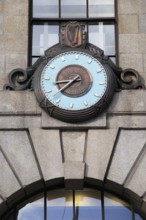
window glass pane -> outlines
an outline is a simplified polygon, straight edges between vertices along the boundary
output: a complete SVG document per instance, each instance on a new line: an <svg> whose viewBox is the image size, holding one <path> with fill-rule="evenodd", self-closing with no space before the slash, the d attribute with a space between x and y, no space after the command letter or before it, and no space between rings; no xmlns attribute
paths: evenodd
<svg viewBox="0 0 146 220"><path fill-rule="evenodd" d="M38 57L33 57L32 60L32 65L40 58Z"/></svg>
<svg viewBox="0 0 146 220"><path fill-rule="evenodd" d="M105 206L105 220L121 220L125 219L123 220L128 220L132 219L132 213L128 204L124 202L117 198L113 197L113 196L106 193L105 196L104 204Z"/></svg>
<svg viewBox="0 0 146 220"><path fill-rule="evenodd" d="M58 17L58 0L33 0L33 17L39 17L37 18L47 17L51 18Z"/></svg>
<svg viewBox="0 0 146 220"><path fill-rule="evenodd" d="M44 219L44 198L39 198L36 200L36 197L35 199L36 201L32 201L32 202L29 203L19 210L19 211L18 215L17 220L28 220L26 219L31 220L29 219L33 220L33 219L37 220Z"/></svg>
<svg viewBox="0 0 146 220"><path fill-rule="evenodd" d="M75 194L75 212L76 214L75 219L82 220L97 220L102 220L101 203L101 197L100 192L94 190L86 189L83 191L76 191Z"/></svg>
<svg viewBox="0 0 146 220"><path fill-rule="evenodd" d="M114 0L89 0L89 17L114 17L115 14L114 9Z"/></svg>
<svg viewBox="0 0 146 220"><path fill-rule="evenodd" d="M56 190L48 192L47 197L47 220L57 220L61 219L66 220L73 219L73 202L72 191L59 190Z"/></svg>
<svg viewBox="0 0 146 220"><path fill-rule="evenodd" d="M42 24L41 23L33 25L33 40L32 55L35 56L43 55L45 50L57 43L59 42L59 36L58 38L59 30L59 26L57 25L49 25L48 23L44 23Z"/></svg>
<svg viewBox="0 0 146 220"><path fill-rule="evenodd" d="M91 25L89 25L89 42L97 46L103 50L106 55L115 55L115 27L113 23L101 22L99 22L99 23Z"/></svg>
<svg viewBox="0 0 146 220"><path fill-rule="evenodd" d="M78 17L85 18L86 16L86 0L71 0L73 1L66 0L62 0L61 3L61 17L63 18L67 17L65 18L71 18L69 17L74 18Z"/></svg>
<svg viewBox="0 0 146 220"><path fill-rule="evenodd" d="M115 64L116 64L116 58L114 57L109 57L111 61Z"/></svg>
<svg viewBox="0 0 146 220"><path fill-rule="evenodd" d="M141 215L135 214L135 220L141 220L143 219L139 216Z"/></svg>

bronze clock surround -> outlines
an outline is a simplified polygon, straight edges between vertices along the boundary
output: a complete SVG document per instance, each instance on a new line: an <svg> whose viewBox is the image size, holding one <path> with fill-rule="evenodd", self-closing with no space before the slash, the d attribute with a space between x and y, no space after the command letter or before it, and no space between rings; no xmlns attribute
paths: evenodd
<svg viewBox="0 0 146 220"><path fill-rule="evenodd" d="M85 31L85 25L81 23L75 21L71 21L66 23L62 23L62 26L60 36L59 43L46 50L44 56L40 57L33 65L25 70L20 68L15 69L11 71L8 77L8 83L4 85L4 89L13 90L34 90L36 97L41 108L47 112L51 116L63 121L72 123L83 122L92 119L97 116L107 108L113 97L115 91L119 91L122 89L143 89L144 87L143 81L139 74L136 70L129 68L124 70L113 63L109 58L110 57L104 55L104 51L92 44L87 41L87 35ZM103 67L106 73L107 79L107 86L103 95L98 102L83 109L79 110L63 109L58 106L53 104L47 97L42 90L41 83L40 85L42 72L43 70L50 60L62 53L66 52L69 51L75 51L82 52L91 56L99 62ZM72 98L84 97L92 88L94 83L94 79L90 68L86 68L82 62L82 65L75 63L69 63L71 64L63 67L59 70L57 75L56 80L59 81L69 80L77 76L77 79L73 80L71 84L65 88L61 89L65 84L67 82L58 83L56 88L58 88L64 96Z"/></svg>
<svg viewBox="0 0 146 220"><path fill-rule="evenodd" d="M42 89L41 82L42 73L46 65L49 65L45 62L42 62L39 67L36 71L34 75L34 79L33 82L35 86L34 90L38 101L39 102L41 107L53 117L65 122L74 123L82 122L95 118L100 113L104 111L111 101L112 97L113 97L116 85L114 74L112 70L107 63L103 63L101 64L103 67L106 73L107 79L107 87L103 95L99 100L99 101L92 105L84 109L79 110L63 109L58 106L54 104L47 98ZM79 69L82 72L79 72L79 77L83 79L83 82L79 81L77 81L65 90L61 91L63 94L70 97L71 96L75 98L78 97L85 95L89 91L92 86L93 81L91 74L89 69L88 71L85 67L78 65L70 65L63 68L61 68L60 72L58 72L56 80L59 81L66 80L70 79L68 77L74 78L72 77L78 73ZM75 48L77 49L67 49L63 50L55 55L54 58L60 54L69 52L71 51L75 51L79 53L84 53L88 55L93 57L93 59L97 60L97 62L101 63L101 61L95 57L93 53L85 49ZM61 89L63 85L57 85L58 88ZM51 57L47 62L48 63L51 59ZM73 67L74 71L69 72L71 71ZM81 84L81 88L80 90L80 86ZM84 84L85 81L85 86Z"/></svg>

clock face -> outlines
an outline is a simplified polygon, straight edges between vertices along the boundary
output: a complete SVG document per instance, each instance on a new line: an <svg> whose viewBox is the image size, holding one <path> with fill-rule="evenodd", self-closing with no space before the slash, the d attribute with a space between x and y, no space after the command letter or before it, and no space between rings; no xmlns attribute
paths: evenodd
<svg viewBox="0 0 146 220"><path fill-rule="evenodd" d="M108 80L107 73L103 65L95 58L91 55L87 53L79 51L69 51L60 54L50 60L44 68L42 72L40 80L41 88L42 92L47 100L53 105L60 109L64 110L68 110L70 112L76 112L82 110L87 109L95 105L97 105L104 95L107 89L108 83L107 85Z"/></svg>

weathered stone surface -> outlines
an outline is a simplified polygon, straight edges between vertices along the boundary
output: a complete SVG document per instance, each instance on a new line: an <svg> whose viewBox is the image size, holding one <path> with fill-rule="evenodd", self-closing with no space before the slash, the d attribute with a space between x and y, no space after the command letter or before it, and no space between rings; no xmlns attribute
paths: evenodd
<svg viewBox="0 0 146 220"><path fill-rule="evenodd" d="M135 172L132 177L129 183L125 185L127 186L126 187L138 194L140 196L142 196L146 191L146 145L145 147L145 151L142 156L138 162L138 164L136 164L135 168Z"/></svg>
<svg viewBox="0 0 146 220"><path fill-rule="evenodd" d="M144 54L143 55L144 67L144 72L146 72L146 53ZM145 75L146 75L146 74L145 73Z"/></svg>
<svg viewBox="0 0 146 220"><path fill-rule="evenodd" d="M122 184L123 184L126 178L136 159L143 147L145 143L146 131L144 130L121 130L116 148L113 159L110 169L109 173L108 178L109 179L117 183Z"/></svg>
<svg viewBox="0 0 146 220"><path fill-rule="evenodd" d="M146 99L144 98L146 95L146 90L124 90L120 92L118 92L116 93L114 98L107 111L108 111L108 113L118 113L124 114L129 112L132 113L145 113L146 111Z"/></svg>
<svg viewBox="0 0 146 220"><path fill-rule="evenodd" d="M3 75L5 71L5 65L4 60L5 62L5 57L2 55L0 55L0 75Z"/></svg>
<svg viewBox="0 0 146 220"><path fill-rule="evenodd" d="M64 160L67 161L80 161L82 162L84 158L84 152L86 137L86 132L75 132L71 131L73 132L62 132L62 140L64 156Z"/></svg>
<svg viewBox="0 0 146 220"><path fill-rule="evenodd" d="M142 0L140 2L140 14L145 14L146 12L146 1Z"/></svg>
<svg viewBox="0 0 146 220"><path fill-rule="evenodd" d="M22 114L36 114L36 100L33 92L25 91L0 91L0 104L1 102L0 109L0 113L3 114L15 114L13 115Z"/></svg>
<svg viewBox="0 0 146 220"><path fill-rule="evenodd" d="M17 34L22 35L26 35L28 31L28 16L13 16L10 14L9 16L5 16L4 19L4 33L11 34L15 34L15 35Z"/></svg>
<svg viewBox="0 0 146 220"><path fill-rule="evenodd" d="M140 34L139 37L140 37L139 44L140 52L142 53L146 53L146 34ZM146 32L145 31L145 33L146 33Z"/></svg>
<svg viewBox="0 0 146 220"><path fill-rule="evenodd" d="M4 10L3 7L4 9L4 3L3 5L4 1L5 0L1 0L0 3L0 14L2 14Z"/></svg>
<svg viewBox="0 0 146 220"><path fill-rule="evenodd" d="M46 112L42 111L42 127L45 128L54 128L63 129L65 128L73 130L76 129L74 130L78 129L77 130L85 128L99 128L103 127L102 128L107 126L106 123L106 114L99 115L101 116L99 117L98 117L92 120L82 123L66 123L53 118L49 116L48 115ZM40 108L37 108L39 113L40 109Z"/></svg>
<svg viewBox="0 0 146 220"><path fill-rule="evenodd" d="M108 118L108 123L110 128L122 128L120 127L125 128L145 128L146 126L146 116L144 115L139 116L137 115L110 115Z"/></svg>
<svg viewBox="0 0 146 220"><path fill-rule="evenodd" d="M30 134L32 139L39 163L45 180L48 180L60 177L63 177L63 171L62 156L60 139L60 135L59 130L51 130L33 129L34 128L30 129Z"/></svg>
<svg viewBox="0 0 146 220"><path fill-rule="evenodd" d="M142 14L140 15L139 16L139 32L144 33L146 33L146 21L145 23L146 19L146 14Z"/></svg>
<svg viewBox="0 0 146 220"><path fill-rule="evenodd" d="M137 34L119 34L119 48L120 54L125 53L125 54L128 53L132 53L131 56L133 56L133 53L138 53L140 50L139 42L140 40L140 36ZM130 64L129 67L131 67Z"/></svg>
<svg viewBox="0 0 146 220"><path fill-rule="evenodd" d="M0 153L0 172L1 170L0 177L0 194L5 198L9 197L11 194L19 190L20 188L20 186L17 180L9 166L1 152Z"/></svg>
<svg viewBox="0 0 146 220"><path fill-rule="evenodd" d="M39 128L41 124L41 117L39 116L0 116L0 128L3 129L19 129L17 128L21 129L34 128L36 128L34 127Z"/></svg>
<svg viewBox="0 0 146 220"><path fill-rule="evenodd" d="M22 54L26 55L27 53L28 40L28 36L26 35L15 34L13 35L7 35L5 39L5 53L10 54L8 53L13 54Z"/></svg>
<svg viewBox="0 0 146 220"><path fill-rule="evenodd" d="M7 80L7 75L3 74L1 74L0 77L0 93L2 91L5 84Z"/></svg>
<svg viewBox="0 0 146 220"><path fill-rule="evenodd" d="M20 0L1 0L0 3L0 54L3 56L0 56L0 74L3 75L10 72L13 68L23 67L26 68L27 64L27 60L26 55L27 57L28 35L28 5L29 1L27 0L22 1ZM0 77L0 90L4 89L3 88L4 82L4 76Z"/></svg>
<svg viewBox="0 0 146 220"><path fill-rule="evenodd" d="M0 36L0 53L3 57L5 53L5 48L6 40L3 35L2 33Z"/></svg>
<svg viewBox="0 0 146 220"><path fill-rule="evenodd" d="M138 33L138 15L119 15L119 33L126 34L131 34Z"/></svg>
<svg viewBox="0 0 146 220"><path fill-rule="evenodd" d="M8 74L13 70L17 68L21 68L26 69L27 65L27 57L26 55L14 54L9 54L11 55L6 55L6 73L8 73Z"/></svg>
<svg viewBox="0 0 146 220"><path fill-rule="evenodd" d="M16 172L16 173L20 180L23 185L27 185L36 181L40 179L40 176L37 167L36 163L31 146L29 139L26 132L24 131L1 131L0 134L0 140L1 146L9 161L12 166Z"/></svg>
<svg viewBox="0 0 146 220"><path fill-rule="evenodd" d="M0 3L0 14L2 15L4 11L4 0L1 0Z"/></svg>
<svg viewBox="0 0 146 220"><path fill-rule="evenodd" d="M85 158L86 166L86 177L94 178L102 180L104 179L104 177L111 154L114 144L117 134L117 129L107 129L105 130L90 130L88 131L87 146Z"/></svg>
<svg viewBox="0 0 146 220"><path fill-rule="evenodd" d="M146 172L146 142L143 149L143 150L135 165L135 166L132 171L131 175L127 183L126 182L126 187L138 194L139 196L143 196L145 194L146 190L146 174L145 176Z"/></svg>
<svg viewBox="0 0 146 220"><path fill-rule="evenodd" d="M71 162L66 162L63 164L64 170L64 175L65 179L84 179L85 168L85 164L82 162L76 162L78 161L74 162L73 161Z"/></svg>
<svg viewBox="0 0 146 220"><path fill-rule="evenodd" d="M146 85L146 76L145 72L139 72L140 75L143 83L144 85L145 87ZM145 65L145 64L144 63L144 65Z"/></svg>
<svg viewBox="0 0 146 220"><path fill-rule="evenodd" d="M3 34L3 16L0 16L0 35Z"/></svg>
<svg viewBox="0 0 146 220"><path fill-rule="evenodd" d="M26 0L2 0L3 2L3 8L4 8L3 10L6 16L7 15L27 15L29 10L28 9L28 2L30 1Z"/></svg>
<svg viewBox="0 0 146 220"><path fill-rule="evenodd" d="M120 54L119 57L120 65L123 69L127 68L131 68L137 70L139 72L143 72L143 57L141 53L134 54L132 53L128 53L124 54Z"/></svg>
<svg viewBox="0 0 146 220"><path fill-rule="evenodd" d="M118 5L117 3L118 7L118 10L119 14L136 14L140 12L141 4L141 0L118 0Z"/></svg>

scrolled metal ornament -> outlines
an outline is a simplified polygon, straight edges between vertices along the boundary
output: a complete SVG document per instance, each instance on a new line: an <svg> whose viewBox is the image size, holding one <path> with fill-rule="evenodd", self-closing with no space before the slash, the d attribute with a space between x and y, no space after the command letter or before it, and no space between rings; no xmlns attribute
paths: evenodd
<svg viewBox="0 0 146 220"><path fill-rule="evenodd" d="M40 64L46 60L47 60L46 56L43 56L39 58L32 66L25 69L19 68L17 68L11 71L8 76L8 82L4 85L4 89L9 90L25 90L30 89L28 90L33 90L33 76L35 71L40 65Z"/></svg>
<svg viewBox="0 0 146 220"><path fill-rule="evenodd" d="M9 73L8 79L8 83L6 84L5 84L4 88L8 90L23 90L27 89L31 87L31 82L32 78L30 77L29 76L27 70L21 69L22 68L18 68L13 70Z"/></svg>
<svg viewBox="0 0 146 220"><path fill-rule="evenodd" d="M142 89L144 88L144 84L142 82L141 76L139 74L136 70L130 68L123 70L121 73L121 89Z"/></svg>

